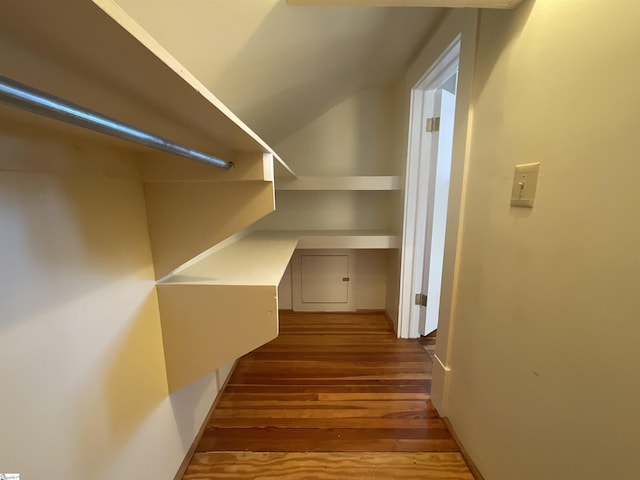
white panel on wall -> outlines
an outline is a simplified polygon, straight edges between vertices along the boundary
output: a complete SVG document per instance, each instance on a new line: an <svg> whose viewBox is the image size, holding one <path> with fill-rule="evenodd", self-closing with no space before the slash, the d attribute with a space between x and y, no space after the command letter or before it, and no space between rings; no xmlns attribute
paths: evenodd
<svg viewBox="0 0 640 480"><path fill-rule="evenodd" d="M292 302L294 311L355 311L355 296L354 292L357 288L355 251L349 250L331 249L327 250L297 250L292 259Z"/></svg>
<svg viewBox="0 0 640 480"><path fill-rule="evenodd" d="M342 303L346 304L349 300L349 257L346 255L308 255L302 254L300 258L301 276L301 301L304 303Z"/></svg>

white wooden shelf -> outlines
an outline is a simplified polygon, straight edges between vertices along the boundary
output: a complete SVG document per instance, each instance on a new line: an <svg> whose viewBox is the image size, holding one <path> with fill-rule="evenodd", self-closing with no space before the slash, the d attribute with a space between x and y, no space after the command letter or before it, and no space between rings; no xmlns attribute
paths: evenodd
<svg viewBox="0 0 640 480"><path fill-rule="evenodd" d="M28 85L136 127L223 159L236 162L246 153L269 153L273 155L278 175L295 176L278 155L112 0L64 0L40 3L35 13L32 3L19 0L8 0L3 3L3 14L0 18L0 51L3 75ZM57 121L33 117L4 106L0 110L0 119L28 121L34 126L73 135L83 135L98 138L96 133L86 133L78 127L63 126ZM151 150L120 140L109 140L132 150L146 152ZM218 175L224 175L225 170L211 168Z"/></svg>
<svg viewBox="0 0 640 480"><path fill-rule="evenodd" d="M292 179L276 179L276 190L325 190L329 191L348 190L366 190L370 191L399 190L400 186L399 176L338 176L334 177L324 176L302 176Z"/></svg>
<svg viewBox="0 0 640 480"><path fill-rule="evenodd" d="M294 230L258 230L219 248L213 248L179 268L171 274L159 281L159 285L211 285L274 286L278 285L293 254L296 249L382 249L398 247L398 237L389 231L369 230Z"/></svg>
<svg viewBox="0 0 640 480"><path fill-rule="evenodd" d="M296 233L299 234L298 249L383 249L398 248L399 244L398 237L392 233L387 231L365 230L355 230L351 231L300 231Z"/></svg>
<svg viewBox="0 0 640 480"><path fill-rule="evenodd" d="M260 232L267 236L273 236L277 237L281 235L290 236L297 239L297 249L391 249L399 247L399 241L398 236L389 231L379 230L265 230Z"/></svg>
<svg viewBox="0 0 640 480"><path fill-rule="evenodd" d="M160 281L161 284L235 285L255 286L266 285L277 286L281 279L297 245L299 237L296 232L280 231L256 231L220 249L213 249L199 258L178 269L171 275Z"/></svg>
<svg viewBox="0 0 640 480"><path fill-rule="evenodd" d="M234 241L225 242L191 261L158 283L157 289L162 321L163 340L169 385L172 391L184 386L215 368L275 338L279 331L278 318L277 287L298 243L298 237L288 232L253 232Z"/></svg>

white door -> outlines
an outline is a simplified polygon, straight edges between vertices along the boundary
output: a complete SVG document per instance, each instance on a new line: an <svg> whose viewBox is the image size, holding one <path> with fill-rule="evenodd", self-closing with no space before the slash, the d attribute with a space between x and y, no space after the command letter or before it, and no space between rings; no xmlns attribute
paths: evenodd
<svg viewBox="0 0 640 480"><path fill-rule="evenodd" d="M428 156L429 165L428 182L424 187L428 193L426 236L422 288L421 292L427 296L426 306L420 306L420 317L419 330L421 335L427 335L437 329L439 312L444 252L447 210L450 180L454 125L455 105L455 95L446 90L440 90L434 92L433 97L425 94L425 101L431 102L433 98L433 114L428 118L438 118L439 125L434 131L424 134L432 136L429 143L431 147ZM427 130L426 117L423 132Z"/></svg>
<svg viewBox="0 0 640 480"><path fill-rule="evenodd" d="M352 291L353 277L352 273L354 269L352 254L340 250L326 251L300 250L294 255L292 265L293 282L292 287L294 311L351 311L356 309Z"/></svg>

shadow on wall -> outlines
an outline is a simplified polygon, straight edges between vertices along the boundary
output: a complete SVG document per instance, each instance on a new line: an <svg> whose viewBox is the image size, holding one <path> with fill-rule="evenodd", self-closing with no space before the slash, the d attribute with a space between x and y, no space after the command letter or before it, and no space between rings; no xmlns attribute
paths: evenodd
<svg viewBox="0 0 640 480"><path fill-rule="evenodd" d="M154 290L142 305L134 312L121 333L109 346L109 350L100 361L86 369L89 374L84 381L77 384L78 390L72 394L77 423L77 445L76 478L95 478L108 473L107 469L122 451L126 444L165 399L168 394L160 329L157 319L157 298Z"/></svg>
<svg viewBox="0 0 640 480"><path fill-rule="evenodd" d="M3 387L12 393L3 398L3 426L10 435L0 448L10 462L23 469L43 469L78 472L72 478L100 478L101 469L108 469L114 457L123 455L127 446L143 429L143 425L168 395L157 301L153 276L142 186L136 179L109 178L97 173L75 172L67 175L15 172L0 172L0 274L1 342ZM67 146L51 153L65 155ZM83 160L90 163L92 159L86 152ZM39 459L36 463L29 460L33 455Z"/></svg>
<svg viewBox="0 0 640 480"><path fill-rule="evenodd" d="M362 90L351 96L302 128L275 147L298 175L340 176L359 175L388 175L393 172L392 141L393 134L391 121L393 114L391 90L386 88Z"/></svg>
<svg viewBox="0 0 640 480"><path fill-rule="evenodd" d="M213 383L216 390L221 387L217 383L217 372L206 375L196 380L186 388L182 388L170 394L170 400L178 431L182 443L183 451L188 451L194 440L202 425L203 418L195 417L197 409L193 409L194 399L203 399L208 403L203 410L208 411L215 392L211 395L207 394Z"/></svg>
<svg viewBox="0 0 640 480"><path fill-rule="evenodd" d="M483 95L490 95L493 105L491 118L485 118L479 128L472 128L472 136L477 135L486 125L505 126L509 129L522 130L522 125L509 124L513 119L506 118L508 91L518 87L514 83L514 79L508 76L508 69L496 68L499 62L509 64L512 60L512 47L521 35L534 7L535 0L526 1L514 10L479 10L479 31L476 58L482 58L481 62L477 61L473 75L473 87L471 103L473 109L482 101ZM510 208L510 188L513 177L513 169L500 170L496 170L491 177L491 182L480 184L469 184L467 197L491 198L499 208L514 217L514 222L532 215L531 209L517 208ZM491 152L487 153L488 158L500 158L507 152L512 155L520 148L514 144L515 136L506 135L490 143ZM492 225L492 211L477 209L474 213L474 223L488 225ZM477 151L472 151L472 157L468 168L472 176L474 168L496 168L477 161ZM491 83L491 89L502 94L486 93L487 83ZM478 289L475 293L481 300L482 292ZM480 32L492 32L483 36ZM518 163L514 155L513 164ZM471 138L475 145L477 138ZM475 242L485 241L479 238Z"/></svg>
<svg viewBox="0 0 640 480"><path fill-rule="evenodd" d="M482 36L477 46L477 56L482 56L483 61L476 64L474 75L474 87L472 103L481 96L485 86L490 78L494 73L494 68L498 61L509 62L510 51L509 46L519 38L534 8L535 0L527 0L514 10L479 10L479 24L481 29L485 29L495 32L490 36ZM492 22L500 24L509 24L510 28L492 28L488 23L487 18ZM509 79L504 74L499 83L504 89L508 88Z"/></svg>
<svg viewBox="0 0 640 480"><path fill-rule="evenodd" d="M356 130L355 134L357 150L353 152L355 163L354 168L358 175L391 175L394 170L392 151L393 151L393 126L392 121L394 112L393 105L393 91L391 87L359 92L357 97L355 126Z"/></svg>
<svg viewBox="0 0 640 480"><path fill-rule="evenodd" d="M279 0L259 26L235 54L218 79L209 83L209 87L244 120L271 144L279 142L360 90L387 84L397 74L424 39L425 33L441 16L440 10L413 8L398 9L355 7L291 7L283 0Z"/></svg>
<svg viewBox="0 0 640 480"><path fill-rule="evenodd" d="M0 177L0 243L2 247L0 277L3 287L0 295L3 311L0 329L44 314L53 309L60 309L123 277L136 278L142 281L152 279L151 261L145 224L140 225L139 220L145 218L142 189L134 193L138 198L138 203L129 203L133 181L116 179L105 182L97 177L65 177L37 174L3 173ZM131 235L137 236L141 241L131 241ZM124 195L111 195L114 190Z"/></svg>
<svg viewBox="0 0 640 480"><path fill-rule="evenodd" d="M329 105L335 105L357 86L353 75L361 66L357 61L347 65L335 51L354 50L354 25L349 26L345 19L353 16L346 16L344 9L310 8L290 8L285 1L279 1L228 64L223 75L211 85L211 90L225 102L261 136L269 143L276 143L314 118ZM328 29L332 30L331 46L325 41L309 46L305 39L308 35L317 36ZM338 85L326 81L340 74L344 82ZM264 65L265 59L269 59L269 68L262 68L256 78L256 65Z"/></svg>

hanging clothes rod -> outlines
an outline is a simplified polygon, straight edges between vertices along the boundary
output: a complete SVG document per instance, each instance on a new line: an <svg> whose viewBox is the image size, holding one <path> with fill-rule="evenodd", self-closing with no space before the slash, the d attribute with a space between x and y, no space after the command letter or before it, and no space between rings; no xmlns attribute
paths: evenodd
<svg viewBox="0 0 640 480"><path fill-rule="evenodd" d="M196 150L191 149L166 139L136 128L75 104L33 88L3 76L0 76L0 102L11 106L108 135L174 154L203 163L225 169L233 168L234 164Z"/></svg>

